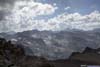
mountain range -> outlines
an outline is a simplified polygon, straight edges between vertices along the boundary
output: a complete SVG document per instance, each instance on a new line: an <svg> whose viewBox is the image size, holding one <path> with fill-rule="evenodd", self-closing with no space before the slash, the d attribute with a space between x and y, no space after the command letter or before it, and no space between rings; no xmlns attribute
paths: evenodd
<svg viewBox="0 0 100 67"><path fill-rule="evenodd" d="M0 37L5 38L7 40L11 40L12 42L12 43L23 46L26 54L32 56L32 55L45 57L46 58L50 60L62 59L69 58L69 57L72 53L73 52L80 52L84 51L85 48L88 47L95 49L100 47L100 29L94 29L96 30L85 31L79 30L75 30L59 31L41 31L33 30L21 32L13 33L15 32L9 33L0 33Z"/></svg>

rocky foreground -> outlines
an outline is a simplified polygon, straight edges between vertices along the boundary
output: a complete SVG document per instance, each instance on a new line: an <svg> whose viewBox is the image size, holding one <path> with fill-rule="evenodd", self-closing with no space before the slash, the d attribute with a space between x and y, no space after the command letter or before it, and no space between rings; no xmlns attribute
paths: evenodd
<svg viewBox="0 0 100 67"><path fill-rule="evenodd" d="M69 59L56 60L50 61L52 60L48 60L44 58L35 56L31 56L25 55L25 52L23 47L19 45L12 44L11 41L6 41L5 39L1 38L0 39L0 67L81 67L81 65L100 65L100 51L99 47L98 49L92 49L87 47L83 52L83 53L76 52L72 53L72 54L69 58Z"/></svg>

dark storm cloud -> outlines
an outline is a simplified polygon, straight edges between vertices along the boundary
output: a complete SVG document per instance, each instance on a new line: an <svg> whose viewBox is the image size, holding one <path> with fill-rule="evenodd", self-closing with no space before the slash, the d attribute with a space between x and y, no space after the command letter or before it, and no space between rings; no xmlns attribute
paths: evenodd
<svg viewBox="0 0 100 67"><path fill-rule="evenodd" d="M9 6L7 5L13 6L13 4L17 1L30 1L28 0L0 0L0 6L4 6L2 7L7 6Z"/></svg>
<svg viewBox="0 0 100 67"><path fill-rule="evenodd" d="M0 21L3 19L8 12L9 11L1 10L0 11Z"/></svg>
<svg viewBox="0 0 100 67"><path fill-rule="evenodd" d="M3 20L5 16L11 13L10 11L4 10L0 10L0 21Z"/></svg>
<svg viewBox="0 0 100 67"><path fill-rule="evenodd" d="M0 0L0 6L6 6L7 4L11 4L10 5L14 3L16 1L14 0Z"/></svg>
<svg viewBox="0 0 100 67"><path fill-rule="evenodd" d="M4 8L2 9L7 8L8 8L8 9L12 7L13 7L15 2L19 0L0 0L0 8Z"/></svg>
<svg viewBox="0 0 100 67"><path fill-rule="evenodd" d="M0 20L2 20L4 16L4 13L6 12L0 11Z"/></svg>
<svg viewBox="0 0 100 67"><path fill-rule="evenodd" d="M8 14L9 14L14 5L15 1L18 1L16 0L0 0L0 20L1 20Z"/></svg>

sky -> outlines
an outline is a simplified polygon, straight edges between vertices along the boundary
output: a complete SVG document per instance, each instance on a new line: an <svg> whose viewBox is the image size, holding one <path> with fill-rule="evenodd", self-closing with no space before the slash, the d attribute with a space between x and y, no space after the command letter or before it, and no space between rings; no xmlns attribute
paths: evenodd
<svg viewBox="0 0 100 67"><path fill-rule="evenodd" d="M16 32L20 32L28 30L33 30L35 29L41 31L45 30L52 31L60 31L70 29L75 29L88 31L89 30L93 30L99 28L100 28L100 0L0 0L0 32L12 32L12 31Z"/></svg>

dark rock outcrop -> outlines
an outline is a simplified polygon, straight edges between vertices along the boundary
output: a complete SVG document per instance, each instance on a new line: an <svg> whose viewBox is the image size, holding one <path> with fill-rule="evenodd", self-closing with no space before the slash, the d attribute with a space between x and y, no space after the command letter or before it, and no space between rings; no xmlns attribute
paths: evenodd
<svg viewBox="0 0 100 67"><path fill-rule="evenodd" d="M12 44L11 45L11 41L6 41L5 39L1 38L0 39L0 67L14 67L12 66L19 67L55 67L53 65L49 63L46 59L40 57L32 56L26 56L24 52L24 49L20 46Z"/></svg>
<svg viewBox="0 0 100 67"><path fill-rule="evenodd" d="M92 49L88 47L81 53L80 52L76 52L72 53L72 55L68 58L70 59L57 60L53 60L51 61L41 57L34 56L30 56L26 55L23 47L19 45L12 44L11 41L6 41L5 39L1 38L0 39L0 67L80 67L82 65L100 65L100 48L96 49Z"/></svg>

